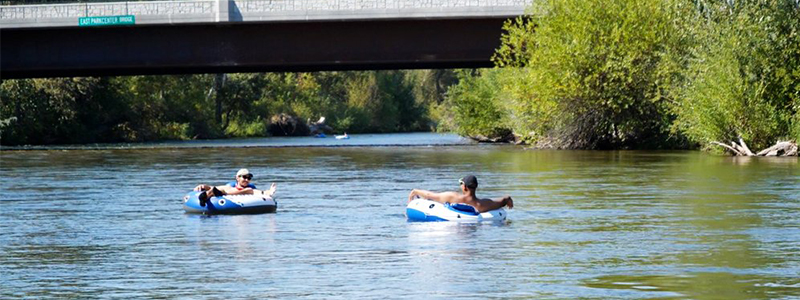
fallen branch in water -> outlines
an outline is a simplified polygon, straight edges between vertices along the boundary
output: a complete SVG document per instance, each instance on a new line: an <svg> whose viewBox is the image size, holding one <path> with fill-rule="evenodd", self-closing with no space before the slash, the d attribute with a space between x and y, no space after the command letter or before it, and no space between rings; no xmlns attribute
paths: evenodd
<svg viewBox="0 0 800 300"><path fill-rule="evenodd" d="M792 142L787 141L779 142L775 145L761 151L756 155L763 156L798 156L798 148L797 144Z"/></svg>
<svg viewBox="0 0 800 300"><path fill-rule="evenodd" d="M736 156L798 156L798 147L796 143L792 141L779 141L773 146L760 151L754 154L747 146L743 140L744 139L739 138L739 143L731 141L730 145L722 143L713 140L711 143L722 147L730 151Z"/></svg>

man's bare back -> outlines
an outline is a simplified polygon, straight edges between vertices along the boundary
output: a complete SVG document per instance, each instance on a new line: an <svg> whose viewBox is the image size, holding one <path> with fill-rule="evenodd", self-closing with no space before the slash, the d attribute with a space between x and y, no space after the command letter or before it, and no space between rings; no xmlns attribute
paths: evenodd
<svg viewBox="0 0 800 300"><path fill-rule="evenodd" d="M507 196L497 199L484 199L478 198L475 194L477 187L477 180L474 176L470 175L465 177L460 180L462 192L461 194L454 192L443 192L439 193L425 190L413 189L409 195L409 202L417 196L442 203L449 203L453 204L460 203L466 204L474 207L479 212L484 212L501 208L505 206L512 210L513 206L513 201L511 197Z"/></svg>

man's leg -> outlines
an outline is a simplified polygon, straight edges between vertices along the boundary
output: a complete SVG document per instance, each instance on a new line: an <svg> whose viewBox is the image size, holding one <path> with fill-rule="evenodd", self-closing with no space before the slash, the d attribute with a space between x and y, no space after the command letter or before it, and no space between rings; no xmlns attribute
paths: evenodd
<svg viewBox="0 0 800 300"><path fill-rule="evenodd" d="M201 192L198 196L200 204L201 207L205 207L207 202L209 198L216 196L217 197L227 194L216 187L212 185L212 188L208 190L204 191Z"/></svg>

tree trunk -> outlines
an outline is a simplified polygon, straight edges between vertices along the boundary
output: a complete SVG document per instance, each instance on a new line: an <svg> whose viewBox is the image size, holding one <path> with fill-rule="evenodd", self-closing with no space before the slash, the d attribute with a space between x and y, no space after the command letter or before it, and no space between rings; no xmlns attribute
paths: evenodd
<svg viewBox="0 0 800 300"><path fill-rule="evenodd" d="M712 141L711 143L722 147L730 151L734 156L798 156L798 145L792 141L779 141L773 146L760 151L754 154L747 146L741 137L738 144L734 141L729 145L715 141Z"/></svg>
<svg viewBox="0 0 800 300"><path fill-rule="evenodd" d="M787 141L780 141L773 146L763 150L758 153L759 156L797 156L798 151L798 147L795 143Z"/></svg>
<svg viewBox="0 0 800 300"><path fill-rule="evenodd" d="M215 105L216 103L215 118L216 122L218 125L222 124L222 108L223 94L222 89L225 83L226 77L225 73L220 73L215 75L214 87L215 91Z"/></svg>

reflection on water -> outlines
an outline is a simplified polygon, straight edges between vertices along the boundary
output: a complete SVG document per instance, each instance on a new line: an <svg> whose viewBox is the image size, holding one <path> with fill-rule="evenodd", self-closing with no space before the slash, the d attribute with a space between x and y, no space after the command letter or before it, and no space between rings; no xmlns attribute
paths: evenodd
<svg viewBox="0 0 800 300"><path fill-rule="evenodd" d="M123 298L305 298L316 299L389 298L582 298L605 299L680 298L703 299L764 299L800 297L800 222L800 173L797 158L744 159L713 156L695 152L655 152L525 151L517 147L485 145L434 147L424 145L409 147L287 148L200 148L188 147L123 150L0 151L0 183L6 188L0 199L0 298ZM479 176L480 197L513 196L516 203L506 223L493 224L423 223L406 221L403 214L409 189L457 190L457 179L470 172ZM279 208L276 214L207 217L183 214L180 197L198 183L225 184L241 166L251 170L259 187L277 182ZM386 141L402 139L387 134Z"/></svg>
<svg viewBox="0 0 800 300"><path fill-rule="evenodd" d="M689 274L673 275L627 275L603 276L586 280L585 284L590 287L601 289L611 289L639 294L643 297L709 299L771 299L785 297L800 297L800 284L782 284L777 282L788 281L798 281L761 275L724 272L694 272Z"/></svg>

